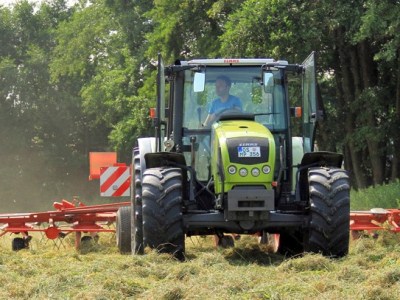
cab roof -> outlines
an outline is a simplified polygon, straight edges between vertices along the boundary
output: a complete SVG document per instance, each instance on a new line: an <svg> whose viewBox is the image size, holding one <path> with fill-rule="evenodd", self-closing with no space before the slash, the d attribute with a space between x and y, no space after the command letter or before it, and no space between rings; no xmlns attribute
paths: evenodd
<svg viewBox="0 0 400 300"><path fill-rule="evenodd" d="M181 64L184 65L209 65L222 66L227 65L225 66L232 65L262 65L270 63L275 63L285 65L289 64L287 63L289 62L283 60L275 61L274 59L268 58L220 58L216 59L195 59L188 61L182 61Z"/></svg>

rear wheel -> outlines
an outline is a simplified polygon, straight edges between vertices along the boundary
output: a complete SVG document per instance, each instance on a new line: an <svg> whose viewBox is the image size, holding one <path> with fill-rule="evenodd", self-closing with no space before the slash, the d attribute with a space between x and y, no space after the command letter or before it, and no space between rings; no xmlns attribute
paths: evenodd
<svg viewBox="0 0 400 300"><path fill-rule="evenodd" d="M181 169L177 168L152 168L145 171L143 175L142 200L143 200L143 239L144 245L157 250L162 253L170 253L180 260L184 260L184 236L182 210L182 176Z"/></svg>
<svg viewBox="0 0 400 300"><path fill-rule="evenodd" d="M133 166L132 165L133 175L131 181L131 205L132 209L131 211L132 215L131 222L131 249L133 254L144 254L143 237L143 227L142 204L142 174L140 158L140 153L139 148L134 148L132 160Z"/></svg>
<svg viewBox="0 0 400 300"><path fill-rule="evenodd" d="M119 208L117 212L116 221L117 226L116 229L116 233L117 245L120 252L121 253L130 253L131 251L131 207L129 206L126 206Z"/></svg>
<svg viewBox="0 0 400 300"><path fill-rule="evenodd" d="M350 229L350 186L348 176L344 170L336 168L311 168L308 173L310 205L310 220L308 236L306 240L305 250L310 252L321 253L326 256L341 257L348 254Z"/></svg>

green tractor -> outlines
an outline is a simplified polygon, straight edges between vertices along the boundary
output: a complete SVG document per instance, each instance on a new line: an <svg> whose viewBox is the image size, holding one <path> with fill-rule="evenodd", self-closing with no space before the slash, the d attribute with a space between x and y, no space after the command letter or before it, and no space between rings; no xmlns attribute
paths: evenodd
<svg viewBox="0 0 400 300"><path fill-rule="evenodd" d="M341 257L348 253L349 241L350 206L349 199L350 185L347 173L342 167L343 155L330 152L314 151L316 125L322 116L317 99L315 56L313 52L301 65L270 59L202 59L186 61L176 61L173 65L165 66L160 55L158 65L158 96L154 119L155 137L138 139L138 146L133 151L132 170L132 207L124 213L131 221L129 248L125 234L125 250L130 249L134 254L143 254L145 246L184 259L186 236L214 235L219 245L234 245L234 236L246 234L259 235L264 240L279 236L279 252L286 255L293 255L305 252L321 253L326 256ZM300 106L292 106L296 101L301 102Z"/></svg>

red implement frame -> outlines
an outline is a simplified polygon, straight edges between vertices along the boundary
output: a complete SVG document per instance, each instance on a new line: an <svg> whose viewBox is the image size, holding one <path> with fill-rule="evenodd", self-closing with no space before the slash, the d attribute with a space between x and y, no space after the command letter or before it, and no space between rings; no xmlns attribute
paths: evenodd
<svg viewBox="0 0 400 300"><path fill-rule="evenodd" d="M79 250L82 234L83 233L95 234L99 232L110 232L114 234L115 230L104 226L114 223L116 219L116 213L120 207L129 206L131 202L125 202L87 206L79 202L73 203L65 200L53 204L56 210L47 212L27 213L0 214L0 237L8 233L21 234L25 239L29 238L29 232L42 232L44 236L51 240L66 236L67 234L75 232L75 247ZM362 232L374 233L380 230L389 230L393 232L400 232L400 209L372 209L369 211L352 211L350 214L350 228L353 239L360 237Z"/></svg>
<svg viewBox="0 0 400 300"><path fill-rule="evenodd" d="M370 233L380 230L389 230L393 232L400 232L400 209L372 209L369 211L352 211L350 214L350 229L352 232L352 237L355 238L359 237L362 231L366 231Z"/></svg>
<svg viewBox="0 0 400 300"><path fill-rule="evenodd" d="M0 237L8 233L21 233L25 239L29 237L29 232L42 232L49 239L53 240L73 232L76 233L75 246L79 250L82 233L89 233L94 234L100 232L115 232L115 230L108 227L104 227L104 224L110 224L115 222L117 210L121 207L130 205L130 202L124 202L108 204L84 206L81 202L77 205L63 199L61 203L57 202L53 203L56 211L30 213L0 214L0 224L4 225L0 227Z"/></svg>

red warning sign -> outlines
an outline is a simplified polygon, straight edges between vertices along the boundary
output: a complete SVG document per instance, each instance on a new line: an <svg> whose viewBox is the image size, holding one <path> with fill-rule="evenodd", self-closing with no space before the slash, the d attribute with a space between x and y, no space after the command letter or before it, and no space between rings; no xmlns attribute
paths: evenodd
<svg viewBox="0 0 400 300"><path fill-rule="evenodd" d="M100 168L100 195L106 197L130 196L130 167L123 165L125 166L118 166L106 167Z"/></svg>

